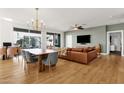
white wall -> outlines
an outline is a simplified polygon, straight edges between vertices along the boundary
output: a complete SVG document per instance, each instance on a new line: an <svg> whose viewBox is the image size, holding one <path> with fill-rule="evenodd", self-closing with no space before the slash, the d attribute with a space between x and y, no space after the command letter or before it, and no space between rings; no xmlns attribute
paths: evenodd
<svg viewBox="0 0 124 93"><path fill-rule="evenodd" d="M1 20L0 21L0 46L4 45L3 44L3 42L13 42L14 38L13 40L13 27L12 23L7 21Z"/></svg>

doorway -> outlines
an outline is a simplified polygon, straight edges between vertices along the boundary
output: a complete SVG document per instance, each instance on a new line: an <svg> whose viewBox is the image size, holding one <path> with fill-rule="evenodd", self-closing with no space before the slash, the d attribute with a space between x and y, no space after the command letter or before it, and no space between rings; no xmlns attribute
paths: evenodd
<svg viewBox="0 0 124 93"><path fill-rule="evenodd" d="M118 55L123 56L123 31L111 31L107 32L107 54Z"/></svg>

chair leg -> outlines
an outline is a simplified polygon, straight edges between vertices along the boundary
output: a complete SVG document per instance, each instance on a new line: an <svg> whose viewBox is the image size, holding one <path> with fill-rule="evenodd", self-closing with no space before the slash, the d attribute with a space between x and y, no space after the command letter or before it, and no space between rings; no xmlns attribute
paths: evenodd
<svg viewBox="0 0 124 93"><path fill-rule="evenodd" d="M24 59L23 58L22 56L22 63Z"/></svg>
<svg viewBox="0 0 124 93"><path fill-rule="evenodd" d="M24 64L24 71L27 72L27 65L25 61Z"/></svg>
<svg viewBox="0 0 124 93"><path fill-rule="evenodd" d="M49 63L48 62L49 68L49 73L51 69L50 67L51 65L50 61L50 57L48 61Z"/></svg>
<svg viewBox="0 0 124 93"><path fill-rule="evenodd" d="M28 74L30 73L29 69L30 71L30 64L27 64L25 61L24 67L25 73L29 73Z"/></svg>
<svg viewBox="0 0 124 93"><path fill-rule="evenodd" d="M46 65L44 65L44 70L46 70Z"/></svg>
<svg viewBox="0 0 124 93"><path fill-rule="evenodd" d="M28 74L30 74L30 64L28 64Z"/></svg>
<svg viewBox="0 0 124 93"><path fill-rule="evenodd" d="M55 71L56 67L56 66L53 67Z"/></svg>
<svg viewBox="0 0 124 93"><path fill-rule="evenodd" d="M37 66L37 61L35 64L36 68Z"/></svg>
<svg viewBox="0 0 124 93"><path fill-rule="evenodd" d="M49 64L49 73L51 70L51 68Z"/></svg>
<svg viewBox="0 0 124 93"><path fill-rule="evenodd" d="M24 61L23 59L21 62L22 67L24 67L25 66Z"/></svg>
<svg viewBox="0 0 124 93"><path fill-rule="evenodd" d="M18 61L17 58L17 55L14 55L13 58L16 58L16 61Z"/></svg>

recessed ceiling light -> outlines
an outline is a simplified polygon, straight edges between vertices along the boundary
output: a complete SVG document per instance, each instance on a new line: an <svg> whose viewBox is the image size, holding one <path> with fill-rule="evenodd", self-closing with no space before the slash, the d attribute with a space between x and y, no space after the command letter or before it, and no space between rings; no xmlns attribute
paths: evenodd
<svg viewBox="0 0 124 93"><path fill-rule="evenodd" d="M2 17L3 20L11 22L13 21L13 19L4 17Z"/></svg>

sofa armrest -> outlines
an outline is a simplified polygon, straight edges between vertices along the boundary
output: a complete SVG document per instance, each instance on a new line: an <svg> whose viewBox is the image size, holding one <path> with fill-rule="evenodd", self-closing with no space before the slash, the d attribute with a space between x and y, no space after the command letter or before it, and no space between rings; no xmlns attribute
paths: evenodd
<svg viewBox="0 0 124 93"><path fill-rule="evenodd" d="M97 51L95 50L91 51L90 50L87 54L88 58L88 62L89 62L95 58L97 57Z"/></svg>

